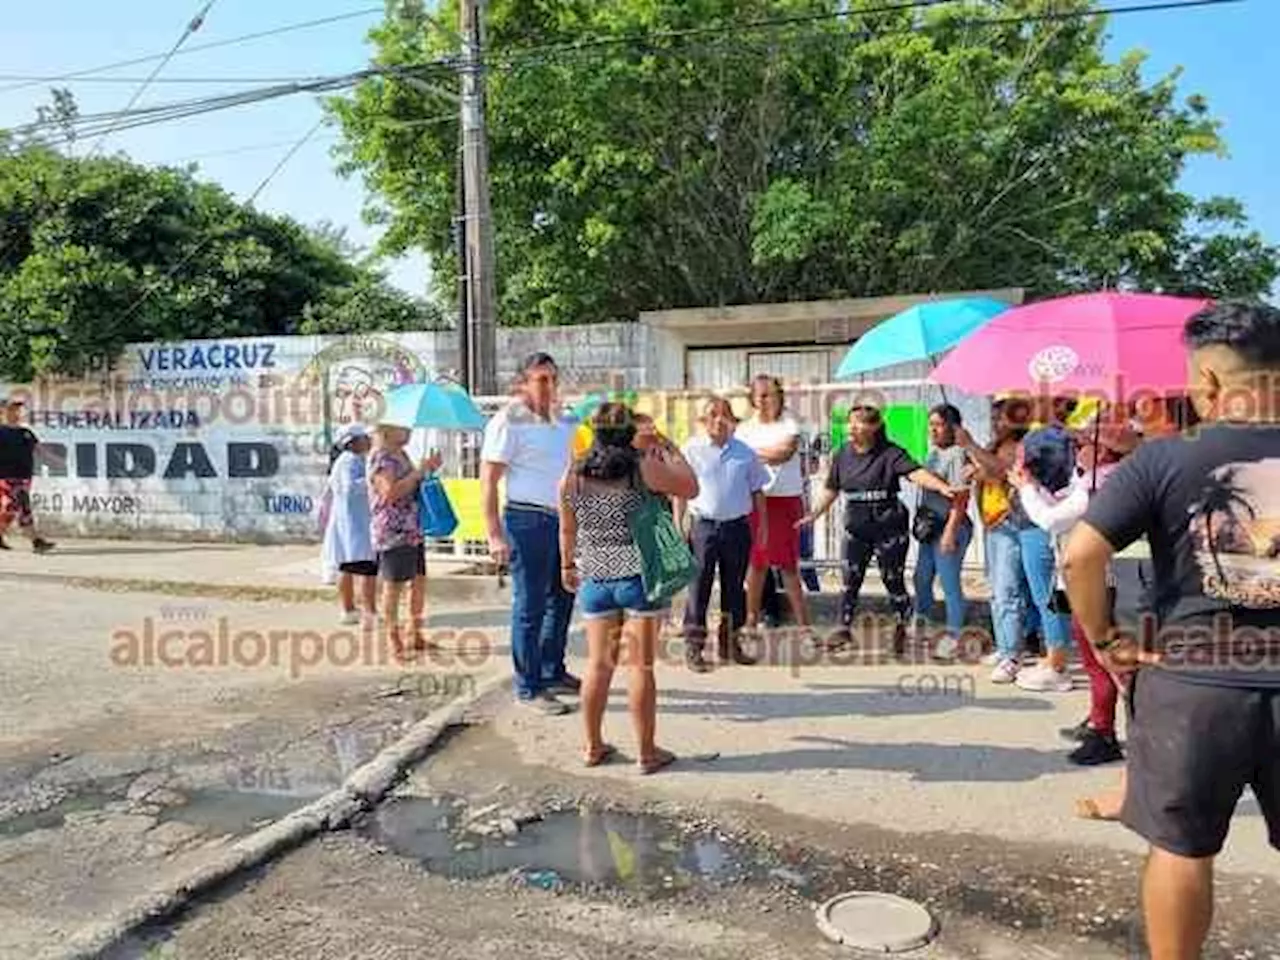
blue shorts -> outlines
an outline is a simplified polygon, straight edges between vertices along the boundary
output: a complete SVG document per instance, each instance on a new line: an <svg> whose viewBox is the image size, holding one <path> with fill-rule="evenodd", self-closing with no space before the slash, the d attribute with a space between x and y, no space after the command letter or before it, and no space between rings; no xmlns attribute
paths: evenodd
<svg viewBox="0 0 1280 960"><path fill-rule="evenodd" d="M623 614L629 618L651 618L664 616L670 608L666 605L656 606L648 601L642 579L638 575L627 578L603 580L587 578L582 581L577 592L577 601L585 619L598 619Z"/></svg>

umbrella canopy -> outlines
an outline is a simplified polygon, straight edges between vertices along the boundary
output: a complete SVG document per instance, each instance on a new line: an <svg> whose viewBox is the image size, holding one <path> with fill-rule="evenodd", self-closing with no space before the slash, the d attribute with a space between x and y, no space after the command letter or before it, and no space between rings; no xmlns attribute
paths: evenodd
<svg viewBox="0 0 1280 960"><path fill-rule="evenodd" d="M411 383L393 387L385 395L386 407L380 422L408 428L425 428L445 430L476 431L485 429L486 418L462 386L448 382Z"/></svg>
<svg viewBox="0 0 1280 960"><path fill-rule="evenodd" d="M1099 293L1058 298L1008 310L961 342L934 370L929 380L979 395L993 395L1010 390L1087 395L1118 401L1138 395L1172 395L1186 390L1186 359L1181 337L1186 319L1213 303L1209 300L1134 293Z"/></svg>
<svg viewBox="0 0 1280 960"><path fill-rule="evenodd" d="M930 359L948 350L999 315L1010 309L1009 305L989 298L963 298L919 304L899 313L880 323L857 340L843 359L836 373L836 379L848 379L864 373L901 363Z"/></svg>

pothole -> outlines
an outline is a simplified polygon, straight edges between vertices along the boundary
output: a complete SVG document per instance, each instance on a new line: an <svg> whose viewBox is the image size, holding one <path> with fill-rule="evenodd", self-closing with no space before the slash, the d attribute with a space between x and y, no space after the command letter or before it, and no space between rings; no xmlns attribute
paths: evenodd
<svg viewBox="0 0 1280 960"><path fill-rule="evenodd" d="M472 811L461 801L443 797L394 799L381 807L358 829L365 835L397 853L418 860L429 873L453 879L479 879L507 873L530 885L548 889L570 886L620 888L652 898L678 893L696 885L725 885L770 877L804 888L809 879L796 871L775 870L750 848L714 831L689 831L674 822L650 815L581 809L543 813L497 805Z"/></svg>

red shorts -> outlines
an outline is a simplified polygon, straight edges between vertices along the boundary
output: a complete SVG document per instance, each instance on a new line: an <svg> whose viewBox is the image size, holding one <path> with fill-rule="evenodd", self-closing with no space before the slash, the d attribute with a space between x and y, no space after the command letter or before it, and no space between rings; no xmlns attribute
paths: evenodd
<svg viewBox="0 0 1280 960"><path fill-rule="evenodd" d="M0 522L7 524L16 518L20 527L32 527L34 523L30 496L31 480L0 479Z"/></svg>
<svg viewBox="0 0 1280 960"><path fill-rule="evenodd" d="M751 566L757 569L775 567L789 571L797 571L800 558L800 533L795 524L804 516L803 498L798 497L767 497L767 526L768 536L767 547L762 550L759 545L759 515L754 510L750 518L752 535Z"/></svg>

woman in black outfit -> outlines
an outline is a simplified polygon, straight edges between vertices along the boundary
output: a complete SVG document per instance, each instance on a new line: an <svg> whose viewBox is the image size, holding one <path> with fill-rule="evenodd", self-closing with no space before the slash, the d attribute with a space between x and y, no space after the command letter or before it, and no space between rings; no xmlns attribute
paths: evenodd
<svg viewBox="0 0 1280 960"><path fill-rule="evenodd" d="M851 642L851 630L866 569L874 554L895 615L894 654L901 657L905 650L907 626L913 609L904 580L909 541L909 512L899 498L900 481L906 479L924 489L934 491L949 499L957 493L943 480L916 463L904 449L888 440L879 409L860 404L849 411L849 441L834 455L825 488L811 512L799 522L809 524L828 511L838 496L843 496L845 529L844 560L844 592L841 614L842 629L827 645L834 649Z"/></svg>

